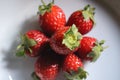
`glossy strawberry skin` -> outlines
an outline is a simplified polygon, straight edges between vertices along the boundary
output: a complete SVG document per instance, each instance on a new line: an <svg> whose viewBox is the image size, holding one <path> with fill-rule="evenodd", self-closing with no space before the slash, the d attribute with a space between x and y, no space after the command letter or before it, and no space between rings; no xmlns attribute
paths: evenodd
<svg viewBox="0 0 120 80"><path fill-rule="evenodd" d="M27 34L24 34L28 36L27 37L36 41L38 43L36 45L31 47L32 53L31 53L28 51L26 51L26 54L32 57L35 57L39 55L40 53L48 43L48 41L49 39L41 32L37 30L31 30L25 33Z"/></svg>
<svg viewBox="0 0 120 80"><path fill-rule="evenodd" d="M63 70L69 72L72 70L73 71L77 71L79 69L77 68L82 68L83 66L83 64L81 60L79 60L81 59L77 57L74 53L71 53L67 55L64 60L63 65Z"/></svg>
<svg viewBox="0 0 120 80"><path fill-rule="evenodd" d="M82 11L76 11L72 13L68 20L67 25L70 26L73 24L75 24L81 34L83 35L89 32L90 32L93 27L93 25L94 25L92 20L90 19L86 21L85 20L82 14Z"/></svg>
<svg viewBox="0 0 120 80"><path fill-rule="evenodd" d="M37 60L35 64L35 72L38 77L42 80L56 80L56 76L57 76L60 69L60 57L54 53L54 52L50 50L46 50L44 53L44 54L41 55Z"/></svg>
<svg viewBox="0 0 120 80"><path fill-rule="evenodd" d="M86 36L84 37L83 38L80 43L80 47L77 52L77 53L82 60L92 60L92 58L86 56L92 51L92 49L95 45L96 40L97 42L96 38Z"/></svg>
<svg viewBox="0 0 120 80"><path fill-rule="evenodd" d="M66 18L64 13L62 9L59 7L55 5L52 5L51 10L50 12L45 12L45 14L44 15L40 15L39 18L39 20L40 26L45 33L49 36L50 36L55 32L61 28L66 24Z"/></svg>
<svg viewBox="0 0 120 80"><path fill-rule="evenodd" d="M50 45L53 50L57 53L60 54L65 55L71 52L75 52L78 48L76 48L73 50L71 50L68 48L63 44L62 43L62 39L63 41L64 34L69 28L70 27L65 27L59 30L51 37L50 41Z"/></svg>

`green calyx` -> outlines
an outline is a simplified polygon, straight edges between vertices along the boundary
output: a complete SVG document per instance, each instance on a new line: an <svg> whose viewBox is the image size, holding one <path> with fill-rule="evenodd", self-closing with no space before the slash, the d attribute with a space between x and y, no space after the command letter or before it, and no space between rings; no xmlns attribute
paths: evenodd
<svg viewBox="0 0 120 80"><path fill-rule="evenodd" d="M35 73L34 71L31 75L31 76L33 79L34 80L41 80Z"/></svg>
<svg viewBox="0 0 120 80"><path fill-rule="evenodd" d="M89 5L87 5L86 7L85 5L84 11L83 9L82 14L84 18L86 21L90 19L94 22L92 23L95 23L94 17L95 11L94 13L95 8L94 8Z"/></svg>
<svg viewBox="0 0 120 80"><path fill-rule="evenodd" d="M67 80L85 80L87 78L87 74L89 74L82 68L78 68L78 69L77 73L76 71L71 71L68 73L69 72L65 72L65 76Z"/></svg>
<svg viewBox="0 0 120 80"><path fill-rule="evenodd" d="M44 1L42 0L41 1L43 5L40 5L38 9L38 11L39 9L38 14L43 15L44 15L45 12L50 12L51 10L52 5L54 4L54 0L52 0L52 2L46 5Z"/></svg>
<svg viewBox="0 0 120 80"><path fill-rule="evenodd" d="M73 24L66 32L64 35L64 37L62 43L63 44L68 48L71 50L73 50L78 47L79 47L80 43L80 41L82 38L82 36L78 31L77 27Z"/></svg>
<svg viewBox="0 0 120 80"><path fill-rule="evenodd" d="M99 41L101 42L96 41L95 45L92 49L92 50L87 56L87 57L91 57L92 58L92 62L94 62L100 57L101 53L106 47L101 46L103 45L105 41L103 40Z"/></svg>
<svg viewBox="0 0 120 80"><path fill-rule="evenodd" d="M21 35L21 43L22 44L18 45L17 49L16 56L20 56L18 57L23 56L25 55L25 51L30 51L28 52L32 53L32 51L30 47L35 46L37 44L35 40L28 38L28 36L27 35L23 35L22 37Z"/></svg>

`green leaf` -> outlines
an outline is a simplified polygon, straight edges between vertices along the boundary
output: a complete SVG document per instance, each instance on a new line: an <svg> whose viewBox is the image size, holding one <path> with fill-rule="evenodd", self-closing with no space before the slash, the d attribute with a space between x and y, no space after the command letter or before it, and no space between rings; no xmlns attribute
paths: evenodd
<svg viewBox="0 0 120 80"><path fill-rule="evenodd" d="M64 72L65 76L68 80L69 80L73 79L70 77L72 77L68 72Z"/></svg>
<svg viewBox="0 0 120 80"><path fill-rule="evenodd" d="M20 56L18 57L23 56L25 55L25 51L28 50L29 50L30 53L32 53L32 51L31 47L36 45L38 43L33 39L28 38L28 36L26 35L22 35L21 38L21 42L17 47L17 49L16 56Z"/></svg>
<svg viewBox="0 0 120 80"><path fill-rule="evenodd" d="M25 50L29 50L30 53L32 53L32 51L31 47L35 46L37 43L34 39L30 39L30 38L26 36L28 35L24 35L24 41L23 45L24 43L24 48Z"/></svg>
<svg viewBox="0 0 120 80"><path fill-rule="evenodd" d="M23 43L26 49L27 48L28 49L29 48L36 45L37 43L34 39L30 39L27 35L24 35L23 42Z"/></svg>
<svg viewBox="0 0 120 80"><path fill-rule="evenodd" d="M47 6L43 0L41 0L41 1L43 5L40 5L38 9L38 13L41 15L43 15L47 12L50 12L51 10L52 5L54 4L54 0L51 1L53 2L50 2Z"/></svg>
<svg viewBox="0 0 120 80"><path fill-rule="evenodd" d="M21 44L17 46L17 50L18 50L23 46Z"/></svg>
<svg viewBox="0 0 120 80"><path fill-rule="evenodd" d="M36 45L38 43L33 39L28 39L28 45L31 47Z"/></svg>
<svg viewBox="0 0 120 80"><path fill-rule="evenodd" d="M34 71L31 75L33 79L34 80L41 80L35 73Z"/></svg>
<svg viewBox="0 0 120 80"><path fill-rule="evenodd" d="M105 40L101 40L99 43L99 45L103 45L105 42Z"/></svg>
<svg viewBox="0 0 120 80"><path fill-rule="evenodd" d="M92 49L92 51L86 56L92 58L92 62L95 62L100 56L102 51L105 49L102 45L103 45L105 41L103 40L99 41L101 42L96 41L95 45Z"/></svg>
<svg viewBox="0 0 120 80"><path fill-rule="evenodd" d="M82 14L84 18L86 21L90 19L92 20L95 25L94 15L96 13L94 12L95 10L96 9L90 6L90 5L86 5L83 11L82 10Z"/></svg>
<svg viewBox="0 0 120 80"><path fill-rule="evenodd" d="M16 52L16 56L21 57L25 55L25 53L24 49L22 49Z"/></svg>
<svg viewBox="0 0 120 80"><path fill-rule="evenodd" d="M78 48L80 44L80 40L82 39L82 36L78 31L77 27L73 24L66 32L64 35L64 37L62 43L63 44L68 48L71 50L74 50L77 46Z"/></svg>
<svg viewBox="0 0 120 80"><path fill-rule="evenodd" d="M32 53L32 49L30 48L28 48L29 52Z"/></svg>
<svg viewBox="0 0 120 80"><path fill-rule="evenodd" d="M73 71L73 70L69 72L65 72L65 76L67 80L85 80L87 78L87 74L89 74L82 68L78 68L78 71Z"/></svg>

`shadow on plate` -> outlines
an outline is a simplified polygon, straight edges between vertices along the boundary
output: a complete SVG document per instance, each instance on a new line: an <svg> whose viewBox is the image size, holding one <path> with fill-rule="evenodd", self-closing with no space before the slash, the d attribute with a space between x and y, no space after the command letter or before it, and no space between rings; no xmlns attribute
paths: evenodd
<svg viewBox="0 0 120 80"><path fill-rule="evenodd" d="M21 23L21 27L20 25L21 29L20 32L18 32L18 35L16 35L14 40L9 50L5 51L2 52L6 55L4 55L4 60L6 63L5 68L6 66L6 70L7 68L10 72L11 77L14 76L12 77L16 76L15 80L18 76L19 79L16 80L33 80L31 76L31 74L34 70L34 65L36 58L31 58L27 56L23 57L18 57L15 55L16 49L17 45L18 46L20 34L19 33L22 33L23 34L29 30L35 29L40 30L39 24L38 21L37 16L32 16L32 17L26 20L25 21L22 25ZM64 80L63 77L59 76L58 77L59 80ZM60 74L62 74L61 72Z"/></svg>
<svg viewBox="0 0 120 80"><path fill-rule="evenodd" d="M32 58L25 56L27 57L19 57L15 56L15 51L17 46L19 42L19 40L18 40L20 36L16 35L13 40L14 40L9 50L5 51L5 50L3 51L4 55L4 58L3 58L5 62L6 63L5 68L9 70L9 74L14 77L15 76L19 78L19 79L16 80L32 80L31 76L30 76L31 74L34 70L34 63L36 58ZM20 26L21 28L20 32L18 32L18 34L21 33L23 34L27 31L33 29L38 29L39 31L40 27L39 29L39 24L37 18L37 16L32 16L32 17L28 19Z"/></svg>

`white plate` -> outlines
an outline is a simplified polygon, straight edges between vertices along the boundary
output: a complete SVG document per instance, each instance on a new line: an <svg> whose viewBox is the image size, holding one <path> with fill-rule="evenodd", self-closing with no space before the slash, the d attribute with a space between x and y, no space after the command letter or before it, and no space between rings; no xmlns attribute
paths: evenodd
<svg viewBox="0 0 120 80"><path fill-rule="evenodd" d="M39 25L38 27L36 12L37 14L38 5L40 4L40 0L1 0L0 3L0 80L32 80L32 78L30 76L31 72L33 72L34 71L33 66L35 59L27 58L29 57L23 58L19 58L15 57L15 49L17 45L19 33L23 33L28 30L31 29L39 29ZM78 9L82 9L86 4L89 4L95 6L96 10L95 18L96 22L96 26L88 35L98 38L99 40L103 39L107 40L106 41L105 45L107 45L110 47L104 51L99 59L94 63L90 63L85 67L89 74L87 80L120 80L120 41L120 16L120 10L119 12L120 7L119 5L120 1L118 0L111 1L107 0L105 0L103 3L102 0L68 0L70 1L62 0L55 0L55 3L61 7L65 12L68 18L69 14ZM51 0L46 0L46 2L50 1Z"/></svg>

